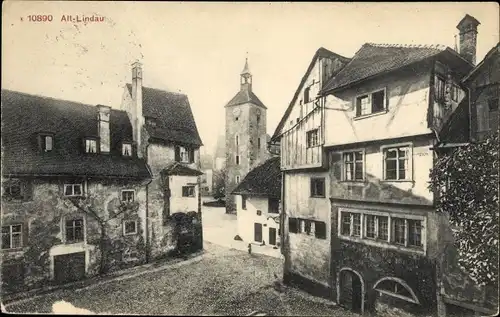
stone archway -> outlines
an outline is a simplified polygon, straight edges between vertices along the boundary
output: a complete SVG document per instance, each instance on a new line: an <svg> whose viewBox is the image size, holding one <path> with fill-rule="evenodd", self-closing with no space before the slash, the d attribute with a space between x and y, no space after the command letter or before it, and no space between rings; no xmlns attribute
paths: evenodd
<svg viewBox="0 0 500 317"><path fill-rule="evenodd" d="M337 278L337 303L351 310L362 314L364 311L365 287L363 279L360 273L350 268L342 268L339 272Z"/></svg>

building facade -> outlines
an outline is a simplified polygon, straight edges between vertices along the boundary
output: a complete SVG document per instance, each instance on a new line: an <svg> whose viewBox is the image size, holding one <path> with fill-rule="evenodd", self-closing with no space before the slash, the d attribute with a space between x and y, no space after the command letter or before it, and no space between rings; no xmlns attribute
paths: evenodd
<svg viewBox="0 0 500 317"><path fill-rule="evenodd" d="M446 246L451 243L446 237L449 230L446 216L435 213L433 193L428 190L429 173L437 157L434 147L438 144L468 141L468 90L461 80L472 69L475 56L475 45L474 18L467 16L458 26L461 33L460 54L449 48L441 46L415 46L366 43L349 60L330 52L332 71L326 76L321 70L329 67L321 65L322 55L317 53L272 139L281 142L281 168L283 172L283 225L285 264L285 281L313 291L357 312L397 310L399 315L412 314L432 314L438 310L441 272L437 264ZM326 230L326 239L312 238L318 227ZM314 100L311 110L296 100ZM311 89L303 89L303 82L312 82Z"/></svg>
<svg viewBox="0 0 500 317"><path fill-rule="evenodd" d="M230 213L236 210L235 198L231 193L251 169L268 158L266 126L267 118L267 108L259 99L252 90L252 76L248 67L248 61L246 61L244 68L240 75L240 91L225 105L225 151L226 155L225 159L226 179L225 183L226 201L226 212Z"/></svg>
<svg viewBox="0 0 500 317"><path fill-rule="evenodd" d="M146 262L146 184L152 179L146 162L132 150L132 128L125 112L99 105L93 106L6 90L2 90L2 283L2 292L14 292L43 285L69 282L100 273Z"/></svg>
<svg viewBox="0 0 500 317"><path fill-rule="evenodd" d="M231 194L236 195L237 216L238 234L243 241L247 243L274 248L276 257L280 257L280 252L278 248L281 244L280 237L280 208L281 186L280 157L274 157L269 159L249 172L242 181Z"/></svg>

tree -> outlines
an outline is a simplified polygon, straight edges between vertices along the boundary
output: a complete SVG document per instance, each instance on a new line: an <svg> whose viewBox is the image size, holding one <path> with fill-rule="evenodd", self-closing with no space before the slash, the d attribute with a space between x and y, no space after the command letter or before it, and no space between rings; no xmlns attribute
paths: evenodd
<svg viewBox="0 0 500 317"><path fill-rule="evenodd" d="M92 195L89 195L84 197L71 197L67 198L71 203L74 206L80 211L92 217L97 222L99 229L99 235L98 246L101 254L99 266L99 275L108 272L108 261L109 253L113 251L112 238L109 234L108 225L109 222L123 214L131 212L136 213L139 206L138 202L118 202L115 199L116 204L112 204L108 205L108 214L106 218L104 208L99 206L103 206L102 200Z"/></svg>
<svg viewBox="0 0 500 317"><path fill-rule="evenodd" d="M498 170L499 166L498 159L499 142L497 133L490 136L483 142L470 144L462 148L457 149L439 159L430 174L431 181L430 188L436 195L437 211L449 214L452 228L456 228L453 232L459 257L458 264L469 273L471 278L481 285L498 282L498 232L499 226L498 185L499 179Z"/></svg>
<svg viewBox="0 0 500 317"><path fill-rule="evenodd" d="M213 181L214 182L213 187L213 195L214 199L221 200L225 197L225 188L226 188L225 184L227 175L227 171L226 168L223 168L219 170L214 172Z"/></svg>

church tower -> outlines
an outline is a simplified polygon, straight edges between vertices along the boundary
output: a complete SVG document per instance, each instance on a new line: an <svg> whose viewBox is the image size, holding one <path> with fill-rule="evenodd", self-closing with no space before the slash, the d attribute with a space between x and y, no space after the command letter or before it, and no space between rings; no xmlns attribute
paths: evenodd
<svg viewBox="0 0 500 317"><path fill-rule="evenodd" d="M248 59L246 59L244 68L240 75L240 91L229 101L225 107L226 171L227 169L226 182L226 212L234 212L236 208L235 200L234 196L230 194L251 169L263 162L268 158L267 146L266 121L266 107L252 91L252 76L249 69L248 63Z"/></svg>

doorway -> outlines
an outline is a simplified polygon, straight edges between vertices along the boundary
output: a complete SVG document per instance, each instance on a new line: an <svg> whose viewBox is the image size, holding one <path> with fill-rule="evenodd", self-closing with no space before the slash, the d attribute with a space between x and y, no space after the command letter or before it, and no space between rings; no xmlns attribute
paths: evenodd
<svg viewBox="0 0 500 317"><path fill-rule="evenodd" d="M79 280L85 278L85 252L79 252L75 253L67 254L62 255L54 256L54 278L57 284L62 284Z"/></svg>
<svg viewBox="0 0 500 317"><path fill-rule="evenodd" d="M262 242L262 224L258 223L254 223L254 241L258 242Z"/></svg>
<svg viewBox="0 0 500 317"><path fill-rule="evenodd" d="M348 270L343 270L340 272L339 283L339 305L358 313L362 313L363 309L363 287L362 282L359 276L352 271Z"/></svg>
<svg viewBox="0 0 500 317"><path fill-rule="evenodd" d="M274 228L269 228L269 244L272 245L276 245L276 229Z"/></svg>

